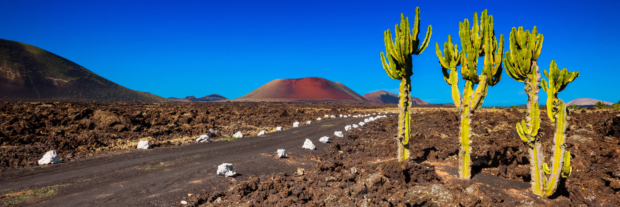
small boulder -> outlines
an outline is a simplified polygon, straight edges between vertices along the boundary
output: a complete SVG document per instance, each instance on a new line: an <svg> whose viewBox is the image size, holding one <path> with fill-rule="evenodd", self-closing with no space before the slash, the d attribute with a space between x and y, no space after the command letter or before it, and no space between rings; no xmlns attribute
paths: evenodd
<svg viewBox="0 0 620 207"><path fill-rule="evenodd" d="M364 118L364 122L368 123L369 121L370 123L370 120L366 118L365 120Z"/></svg>
<svg viewBox="0 0 620 207"><path fill-rule="evenodd" d="M281 126L277 126L279 127L276 127L276 131L283 131L283 128Z"/></svg>
<svg viewBox="0 0 620 207"><path fill-rule="evenodd" d="M343 134L342 131L336 131L335 130L334 135L341 138L345 136Z"/></svg>
<svg viewBox="0 0 620 207"><path fill-rule="evenodd" d="M196 139L196 142L202 143L205 142L210 142L210 139L208 135L202 135Z"/></svg>
<svg viewBox="0 0 620 207"><path fill-rule="evenodd" d="M310 139L306 139L302 147L302 148L311 150L315 150L316 148L315 146Z"/></svg>
<svg viewBox="0 0 620 207"><path fill-rule="evenodd" d="M149 141L145 140L141 141L140 140L137 146L137 149L148 149L150 148L150 144Z"/></svg>
<svg viewBox="0 0 620 207"><path fill-rule="evenodd" d="M324 118L329 118L329 115L325 115Z"/></svg>
<svg viewBox="0 0 620 207"><path fill-rule="evenodd" d="M210 137L215 137L217 134L217 130L209 129L209 132L206 134Z"/></svg>
<svg viewBox="0 0 620 207"><path fill-rule="evenodd" d="M330 142L330 138L328 136L324 136L322 137L318 140L322 143L326 143Z"/></svg>
<svg viewBox="0 0 620 207"><path fill-rule="evenodd" d="M266 134L266 130L263 130L259 132L257 136L261 136Z"/></svg>
<svg viewBox="0 0 620 207"><path fill-rule="evenodd" d="M306 124L308 124L308 125L312 123L312 121L307 121Z"/></svg>
<svg viewBox="0 0 620 207"><path fill-rule="evenodd" d="M300 123L298 122L294 122L293 125L293 127L299 127Z"/></svg>
<svg viewBox="0 0 620 207"><path fill-rule="evenodd" d="M38 159L38 163L39 165L43 165L59 163L62 161L58 158L58 156L55 150L53 150L45 153L43 157L39 160Z"/></svg>
<svg viewBox="0 0 620 207"><path fill-rule="evenodd" d="M335 115L331 115L330 118L336 118Z"/></svg>
<svg viewBox="0 0 620 207"><path fill-rule="evenodd" d="M361 122L358 124L362 127L366 126L366 123L365 122Z"/></svg>
<svg viewBox="0 0 620 207"><path fill-rule="evenodd" d="M375 121L375 118L374 117L370 117L369 120L370 121Z"/></svg>
<svg viewBox="0 0 620 207"><path fill-rule="evenodd" d="M243 136L243 134L239 131L232 136L235 138L242 138Z"/></svg>
<svg viewBox="0 0 620 207"><path fill-rule="evenodd" d="M360 127L356 124L353 124L352 127L353 128L357 128Z"/></svg>
<svg viewBox="0 0 620 207"><path fill-rule="evenodd" d="M286 150L284 149L278 149L277 152L278 157L281 158L287 157Z"/></svg>
<svg viewBox="0 0 620 207"><path fill-rule="evenodd" d="M321 121L321 120L320 116L318 119L317 117L317 121Z"/></svg>
<svg viewBox="0 0 620 207"><path fill-rule="evenodd" d="M344 116L341 114L339 114L339 117L342 118Z"/></svg>
<svg viewBox="0 0 620 207"><path fill-rule="evenodd" d="M224 163L220 165L219 164L217 171L217 175L219 175L227 177L231 177L236 175L236 173L233 168L233 165L230 163Z"/></svg>
<svg viewBox="0 0 620 207"><path fill-rule="evenodd" d="M348 131L352 129L352 126L350 125L346 125L345 127L345 131Z"/></svg>

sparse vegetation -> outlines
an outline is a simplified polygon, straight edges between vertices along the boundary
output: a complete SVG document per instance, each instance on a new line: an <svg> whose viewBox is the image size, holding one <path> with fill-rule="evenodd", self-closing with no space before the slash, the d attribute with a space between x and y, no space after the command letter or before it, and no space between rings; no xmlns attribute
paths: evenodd
<svg viewBox="0 0 620 207"><path fill-rule="evenodd" d="M607 105L602 101L598 101L595 105L594 108L599 109L607 109L610 107Z"/></svg>
<svg viewBox="0 0 620 207"><path fill-rule="evenodd" d="M612 105L612 109L616 110L620 110L620 101L618 101L618 102Z"/></svg>
<svg viewBox="0 0 620 207"><path fill-rule="evenodd" d="M60 188L71 185L70 183L65 183L67 184L62 184L49 186L38 188L28 189L17 192L10 192L0 196L2 198L1 200L4 206L19 205L23 203L32 198L47 196L51 196L57 193Z"/></svg>

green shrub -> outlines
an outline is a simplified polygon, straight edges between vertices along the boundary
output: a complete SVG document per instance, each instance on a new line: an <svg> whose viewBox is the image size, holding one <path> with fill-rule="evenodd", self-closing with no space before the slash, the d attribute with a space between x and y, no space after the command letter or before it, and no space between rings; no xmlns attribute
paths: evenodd
<svg viewBox="0 0 620 207"><path fill-rule="evenodd" d="M594 107L597 109L608 109L609 107L602 101L598 101L595 105Z"/></svg>

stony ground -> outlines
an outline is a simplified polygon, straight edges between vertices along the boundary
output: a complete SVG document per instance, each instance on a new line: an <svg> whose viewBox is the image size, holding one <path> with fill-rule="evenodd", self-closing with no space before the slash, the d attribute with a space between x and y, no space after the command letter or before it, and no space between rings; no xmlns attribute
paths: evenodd
<svg viewBox="0 0 620 207"><path fill-rule="evenodd" d="M514 129L515 124L525 117L525 112L515 109L484 109L475 114L473 120L473 144L474 175L472 179L465 181L456 178L456 155L458 147L458 114L455 109L420 108L415 110L413 128L415 133L411 148L412 159L399 163L394 160L396 148L394 137L397 125L397 117L382 119L362 129L346 133L347 140L333 143L332 148L318 158L321 162L312 168L277 174L251 177L232 184L227 191L207 190L201 195L183 198L190 200L190 206L480 206L620 206L620 118L617 111L605 110L587 110L571 111L570 125L567 134L567 149L571 152L573 173L561 183L556 194L550 199L542 199L532 194L529 185L529 161L527 150ZM550 158L554 128L543 113L541 131L546 158Z"/></svg>

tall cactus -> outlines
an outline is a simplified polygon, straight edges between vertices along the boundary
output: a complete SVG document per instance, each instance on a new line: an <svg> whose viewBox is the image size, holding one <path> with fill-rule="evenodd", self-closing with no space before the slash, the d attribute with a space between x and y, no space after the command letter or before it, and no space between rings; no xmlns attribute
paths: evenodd
<svg viewBox="0 0 620 207"><path fill-rule="evenodd" d="M396 79L401 81L399 89L400 100L399 101L400 112L399 119L399 132L397 137L398 147L398 161L408 160L409 156L408 150L411 133L410 95L411 87L411 81L410 76L413 74L412 69L412 55L418 55L422 53L428 45L432 32L432 28L430 24L427 30L426 37L420 46L419 32L420 12L419 7L417 7L414 22L414 27L410 30L408 18L401 14L401 22L395 26L395 33L396 37L393 41L390 29L384 32L384 39L386 50L385 56L381 51L381 60L384 68L387 73L392 79Z"/></svg>
<svg viewBox="0 0 620 207"><path fill-rule="evenodd" d="M463 49L460 53L458 50L458 45L453 45L451 35L448 36L448 42L444 43L444 47L443 56L438 43L436 43L436 53L439 59L445 81L452 87L452 97L455 105L461 114L459 160L459 178L464 179L470 179L471 175L471 118L476 109L480 108L484 100L489 86L494 86L500 81L502 70L503 44L504 40L503 35L500 35L499 45L494 33L493 22L493 15L488 15L486 9L481 14L479 23L477 13L474 13L473 26L470 30L470 24L467 18L463 22L459 22L459 35ZM458 86L458 81L457 66L461 66L461 72L462 78L466 81L462 98ZM477 73L477 65L479 57L484 57L482 72L479 76Z"/></svg>
<svg viewBox="0 0 620 207"><path fill-rule="evenodd" d="M537 33L537 29L535 26L531 34L529 30L523 32L523 26L517 29L513 27L509 37L510 45L510 51L506 52L505 57L503 62L508 75L518 82L525 82L525 91L528 96L526 119L521 122L516 124L517 131L520 137L528 147L531 161L531 180L532 190L534 194L541 195L544 187L543 169L542 160L543 155L538 134L541 119L540 114L538 93L540 89L540 81L541 77L537 61L541 53L542 45L544 39L543 35Z"/></svg>
<svg viewBox="0 0 620 207"><path fill-rule="evenodd" d="M547 92L547 113L551 121L555 123L556 127L556 131L554 135L554 139L553 156L551 168L545 163L543 163L543 168L545 176L546 182L542 191L542 196L547 197L551 196L556 190L561 176L564 177L568 177L572 171L572 167L570 167L570 152L566 152L566 143L565 143L567 123L567 115L568 111L564 102L557 97L558 93L565 89L565 87L577 77L579 76L579 72L569 72L565 67L563 70L559 70L555 61L551 61L549 72L548 70L543 71L550 81L542 80L542 89ZM544 162L542 154L541 156L537 157L538 161L536 162Z"/></svg>

